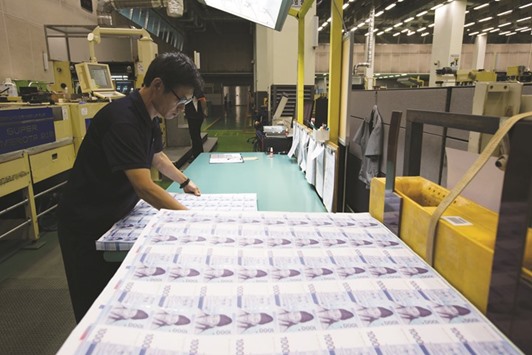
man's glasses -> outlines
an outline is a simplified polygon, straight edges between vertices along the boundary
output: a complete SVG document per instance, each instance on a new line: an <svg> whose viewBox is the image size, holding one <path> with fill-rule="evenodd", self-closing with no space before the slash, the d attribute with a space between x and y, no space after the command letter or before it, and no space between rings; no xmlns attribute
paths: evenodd
<svg viewBox="0 0 532 355"><path fill-rule="evenodd" d="M176 106L183 105L185 105L189 103L193 100L193 97L189 98L182 98L177 95L173 89L171 89L171 91L177 99L177 101Z"/></svg>

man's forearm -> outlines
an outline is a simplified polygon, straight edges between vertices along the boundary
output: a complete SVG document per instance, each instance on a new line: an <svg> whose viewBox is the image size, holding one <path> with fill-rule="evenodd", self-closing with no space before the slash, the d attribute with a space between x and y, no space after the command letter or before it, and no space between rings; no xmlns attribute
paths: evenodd
<svg viewBox="0 0 532 355"><path fill-rule="evenodd" d="M178 201L174 199L171 195L159 186L154 183L147 187L140 189L136 191L138 196L145 201L154 207L158 209L184 210L188 209Z"/></svg>
<svg viewBox="0 0 532 355"><path fill-rule="evenodd" d="M153 159L153 166L159 170L163 174L170 179L180 184L186 181L187 178L185 174L180 171L170 160L165 153L161 152L155 155Z"/></svg>

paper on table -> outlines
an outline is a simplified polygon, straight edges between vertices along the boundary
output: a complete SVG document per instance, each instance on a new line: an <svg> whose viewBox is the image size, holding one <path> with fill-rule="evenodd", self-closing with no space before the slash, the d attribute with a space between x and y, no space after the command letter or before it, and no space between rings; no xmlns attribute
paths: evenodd
<svg viewBox="0 0 532 355"><path fill-rule="evenodd" d="M324 152L325 150L325 146L321 145L322 148L320 154L317 156L316 161L316 182L315 186L317 192L320 197L323 197L324 179L324 166L325 156Z"/></svg>
<svg viewBox="0 0 532 355"><path fill-rule="evenodd" d="M315 168L316 164L315 160L311 158L311 154L316 148L319 144L316 140L311 137L309 140L308 153L306 168L305 174L307 182L312 185L315 185L316 175L316 170Z"/></svg>
<svg viewBox="0 0 532 355"><path fill-rule="evenodd" d="M348 214L270 212L247 212L175 211L161 210L149 223L135 247L128 255L111 281L60 350L58 354L99 353L163 353L168 354L197 353L247 353L252 354L281 353L294 348L307 353L345 352L419 353L519 353L513 345L466 300L399 239L367 213ZM182 234L161 244L161 238L173 230ZM184 225L198 226L196 231L181 232ZM250 225L265 233L250 236ZM220 237L221 228L230 234Z"/></svg>
<svg viewBox="0 0 532 355"><path fill-rule="evenodd" d="M293 135L292 144L290 149L287 155L290 158L292 158L298 146L299 141L300 129L299 125L295 125L293 129Z"/></svg>
<svg viewBox="0 0 532 355"><path fill-rule="evenodd" d="M244 162L242 155L238 153L222 153L220 154L210 154L209 163L213 164L236 163L240 163Z"/></svg>
<svg viewBox="0 0 532 355"><path fill-rule="evenodd" d="M336 166L335 153L332 149L325 149L325 166L324 170L325 172L323 188L323 202L327 210L327 211L331 212L332 210L334 191L335 178L335 170Z"/></svg>
<svg viewBox="0 0 532 355"><path fill-rule="evenodd" d="M500 201L504 177L504 173L495 166L496 158L492 156L481 170L464 190L461 195L476 202L493 211L498 212L500 208ZM447 188L451 190L462 177L479 156L479 154L450 148L446 148L447 162Z"/></svg>
<svg viewBox="0 0 532 355"><path fill-rule="evenodd" d="M300 167L304 172L306 169L307 162L308 148L308 143L310 139L310 135L304 130L303 129L301 140L300 138L300 142L301 158Z"/></svg>

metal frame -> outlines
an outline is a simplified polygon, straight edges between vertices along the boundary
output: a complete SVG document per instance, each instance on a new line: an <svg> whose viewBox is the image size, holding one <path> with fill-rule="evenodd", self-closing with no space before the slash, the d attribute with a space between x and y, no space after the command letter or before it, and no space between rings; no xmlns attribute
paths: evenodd
<svg viewBox="0 0 532 355"><path fill-rule="evenodd" d="M487 316L493 323L526 353L532 352L532 339L529 334L532 327L532 280L525 279L521 271L523 263L528 230L532 225L532 146L529 141L532 136L532 121L520 121L510 132L510 153L505 175L495 243L488 303ZM425 124L492 134L498 130L500 122L499 117L414 110L407 110L405 148L404 153L405 163L403 172L406 177L420 175L420 170L423 130ZM390 184L387 179L387 191ZM386 193L385 200L390 195Z"/></svg>

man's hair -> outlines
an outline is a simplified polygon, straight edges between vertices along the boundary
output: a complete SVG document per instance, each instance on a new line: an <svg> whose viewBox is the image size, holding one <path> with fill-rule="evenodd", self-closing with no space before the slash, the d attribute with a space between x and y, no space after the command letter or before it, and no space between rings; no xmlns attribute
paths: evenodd
<svg viewBox="0 0 532 355"><path fill-rule="evenodd" d="M149 87L155 77L159 77L162 81L165 87L165 92L169 91L177 86L188 86L197 89L203 89L203 81L197 68L191 59L186 55L181 52L168 52L159 55L151 62L146 72L143 83L144 87Z"/></svg>

